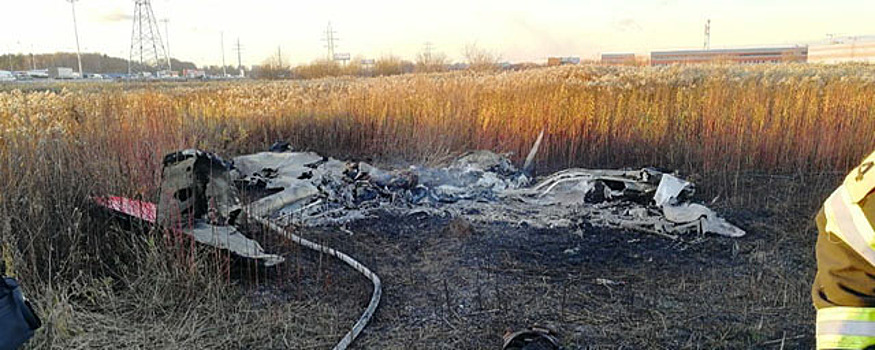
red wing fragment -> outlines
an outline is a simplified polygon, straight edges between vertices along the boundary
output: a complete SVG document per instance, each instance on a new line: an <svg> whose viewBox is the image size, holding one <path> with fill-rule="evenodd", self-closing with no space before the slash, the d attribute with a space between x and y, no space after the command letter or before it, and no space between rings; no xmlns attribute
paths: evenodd
<svg viewBox="0 0 875 350"><path fill-rule="evenodd" d="M157 206L153 203L116 196L111 196L107 197L93 197L94 202L103 207L150 223L155 223L157 214Z"/></svg>

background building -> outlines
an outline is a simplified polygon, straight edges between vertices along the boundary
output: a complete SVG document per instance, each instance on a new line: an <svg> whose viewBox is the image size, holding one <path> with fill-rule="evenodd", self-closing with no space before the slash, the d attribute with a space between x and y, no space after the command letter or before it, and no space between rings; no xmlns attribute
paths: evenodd
<svg viewBox="0 0 875 350"><path fill-rule="evenodd" d="M555 66L571 64L575 65L580 63L580 57L548 57L547 66Z"/></svg>
<svg viewBox="0 0 875 350"><path fill-rule="evenodd" d="M854 62L868 62L875 63L875 36L869 36L866 37L835 38L828 43L809 45L808 62L813 63L831 63Z"/></svg>
<svg viewBox="0 0 875 350"><path fill-rule="evenodd" d="M808 54L808 46L793 46L791 47L773 47L730 49L696 50L657 51L651 52L651 65L687 64L706 63L717 63L717 62L750 64L765 63L800 62L806 62Z"/></svg>
<svg viewBox="0 0 875 350"><path fill-rule="evenodd" d="M601 56L601 64L610 65L636 65L636 59L634 53L603 53Z"/></svg>

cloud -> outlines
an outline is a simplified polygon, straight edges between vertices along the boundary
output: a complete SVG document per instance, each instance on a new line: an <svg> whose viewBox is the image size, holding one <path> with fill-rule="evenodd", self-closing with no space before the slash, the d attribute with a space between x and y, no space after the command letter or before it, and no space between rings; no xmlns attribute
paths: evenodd
<svg viewBox="0 0 875 350"><path fill-rule="evenodd" d="M119 9L117 9L112 12L103 14L99 16L98 20L104 22L122 22L131 21L133 18L133 16Z"/></svg>
<svg viewBox="0 0 875 350"><path fill-rule="evenodd" d="M625 32L630 31L642 31L643 29L641 25L633 19L629 18L625 18L615 22L614 26L617 30Z"/></svg>

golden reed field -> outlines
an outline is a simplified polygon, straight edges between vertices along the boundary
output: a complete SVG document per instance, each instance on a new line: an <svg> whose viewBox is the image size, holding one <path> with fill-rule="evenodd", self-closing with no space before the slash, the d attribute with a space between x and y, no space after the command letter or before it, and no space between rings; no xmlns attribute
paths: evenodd
<svg viewBox="0 0 875 350"><path fill-rule="evenodd" d="M483 149L514 153L516 161L525 156L541 129L547 133L536 163L544 171L565 167L658 167L676 169L696 180L706 196L767 198L770 194L745 187L751 177L799 179L798 197L806 209L816 209L823 191L875 147L875 66L859 65L820 66L787 64L747 66L631 67L570 66L497 73L456 72L385 77L266 82L116 83L50 85L23 84L0 86L0 238L6 259L13 264L49 323L34 341L34 347L119 346L118 339L132 339L128 346L150 337L173 337L173 326L150 333L136 328L168 317L168 306L204 303L225 306L187 319L194 324L233 320L241 330L256 332L239 324L267 321L241 311L248 307L224 298L210 267L177 266L159 244L130 237L88 213L88 196L114 194L155 200L162 155L176 149L197 147L228 156L263 150L276 140L288 140L294 148L312 150L346 159L353 157L391 164L441 161L464 150ZM110 323L110 314L129 321L129 330L104 333L107 339L78 343L80 335ZM161 289L177 291L165 300L157 301ZM334 333L342 334L344 323ZM221 337L205 334L202 339Z"/></svg>
<svg viewBox="0 0 875 350"><path fill-rule="evenodd" d="M309 81L122 85L118 84L72 85L41 91L7 91L0 94L0 150L5 158L50 142L63 142L68 151L100 154L99 164L111 160L140 178L149 158L180 147L196 146L220 152L256 151L282 138L298 148L361 156L400 157L413 161L469 149L490 149L524 155L541 129L546 130L546 146L538 160L547 166L630 166L653 165L706 175L744 171L775 173L844 171L875 146L873 114L875 107L875 69L867 66L766 65L762 66L716 66L659 68L565 67L504 73L461 73L410 75L366 79L342 78Z"/></svg>

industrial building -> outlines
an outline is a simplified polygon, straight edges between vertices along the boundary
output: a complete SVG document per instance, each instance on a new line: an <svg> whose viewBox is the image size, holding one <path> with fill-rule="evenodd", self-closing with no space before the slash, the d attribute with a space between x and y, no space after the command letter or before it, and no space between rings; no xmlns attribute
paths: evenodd
<svg viewBox="0 0 875 350"><path fill-rule="evenodd" d="M808 45L808 62L813 63L823 63L830 64L846 62L864 62L875 63L875 37L851 37L831 40L829 43Z"/></svg>
<svg viewBox="0 0 875 350"><path fill-rule="evenodd" d="M547 66L554 66L567 65L571 64L573 65L580 64L580 57L548 57Z"/></svg>
<svg viewBox="0 0 875 350"><path fill-rule="evenodd" d="M704 63L717 63L721 62L728 63L753 64L762 63L807 62L808 54L808 46L793 46L791 47L774 47L752 48L728 49L660 51L651 52L651 65L689 64Z"/></svg>
<svg viewBox="0 0 875 350"><path fill-rule="evenodd" d="M636 59L634 53L603 53L600 60L601 64L610 65L633 65L636 63Z"/></svg>

